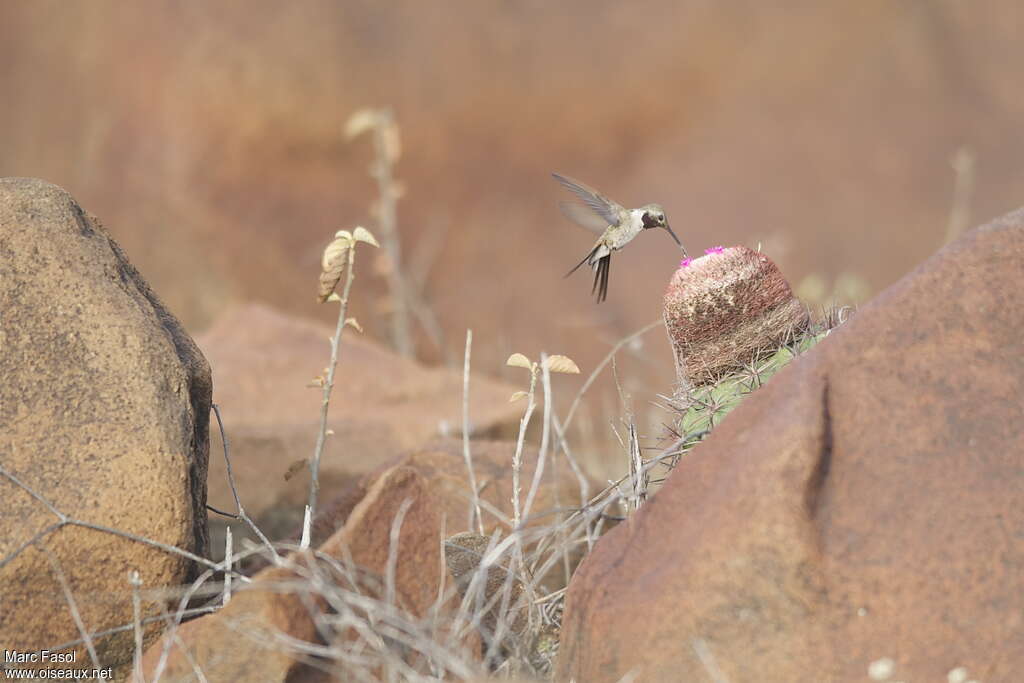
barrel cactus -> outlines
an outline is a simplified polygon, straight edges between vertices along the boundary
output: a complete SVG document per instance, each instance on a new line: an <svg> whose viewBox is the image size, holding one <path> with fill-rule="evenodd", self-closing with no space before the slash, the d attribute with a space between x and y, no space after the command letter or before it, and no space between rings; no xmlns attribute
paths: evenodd
<svg viewBox="0 0 1024 683"><path fill-rule="evenodd" d="M709 248L701 258L683 260L670 281L664 300L664 320L675 358L677 385L674 399L682 413L680 429L683 434L710 429L747 394L755 389L796 354L812 345L824 332L819 326L811 326L807 309L794 295L790 286L774 263L764 254L745 247Z"/></svg>

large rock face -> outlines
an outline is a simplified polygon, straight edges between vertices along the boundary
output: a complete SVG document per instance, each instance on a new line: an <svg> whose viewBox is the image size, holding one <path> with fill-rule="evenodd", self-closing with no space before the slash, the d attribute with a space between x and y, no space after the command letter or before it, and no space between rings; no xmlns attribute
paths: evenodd
<svg viewBox="0 0 1024 683"><path fill-rule="evenodd" d="M23 546L59 518L27 488L72 518L125 531L202 555L206 545L206 476L211 385L209 367L195 345L95 219L85 213L64 190L36 179L1 179L0 184L0 423L0 594L0 642L6 648L29 650L49 649L80 638L60 584L64 577L87 631L96 632L132 622L128 570L138 570L145 588L180 584L194 572L189 560L116 535L71 525L41 536L34 545ZM112 667L130 658L132 635L128 632L94 640L103 665ZM81 650L77 662L89 662Z"/></svg>
<svg viewBox="0 0 1024 683"><path fill-rule="evenodd" d="M716 666L728 681L866 681L870 669L878 681L887 669L892 680L945 680L949 672L964 666L970 677L988 681L1016 681L1024 667L1024 383L1024 310L1018 296L1024 285L1024 209L966 235L899 282L746 401L680 465L651 503L600 541L571 583L562 639L560 678L591 682L614 681L634 670L642 681L710 680Z"/></svg>

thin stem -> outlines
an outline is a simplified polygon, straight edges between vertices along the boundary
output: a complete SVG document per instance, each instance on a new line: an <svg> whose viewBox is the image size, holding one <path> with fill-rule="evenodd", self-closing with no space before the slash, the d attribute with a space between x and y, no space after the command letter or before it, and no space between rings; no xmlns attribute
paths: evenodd
<svg viewBox="0 0 1024 683"><path fill-rule="evenodd" d="M407 497L401 504L392 521L389 537L388 555L385 572L385 602L389 605L397 607L396 597L397 593L396 584L396 578L401 529L406 515L414 501Z"/></svg>
<svg viewBox="0 0 1024 683"><path fill-rule="evenodd" d="M472 330L467 328L464 363L463 384L463 412L462 421L463 453L468 473L472 504L469 514L469 523L467 528L471 529L476 526L480 535L484 533L478 489L470 449L469 393L470 367L472 340ZM476 523L474 526L474 515Z"/></svg>
<svg viewBox="0 0 1024 683"><path fill-rule="evenodd" d="M347 266L346 279L339 307L339 314L335 332L331 340L331 357L326 380L323 387L323 397L320 414L320 422L315 450L311 466L311 480L308 507L309 511L307 525L311 525L311 521L316 513L319 488L319 470L326 439L328 413L331 394L333 387L339 355L341 337L347 317L350 293L354 277L355 243L347 251L348 261ZM311 541L311 533L305 538Z"/></svg>
<svg viewBox="0 0 1024 683"><path fill-rule="evenodd" d="M229 447L219 407L216 403L211 405L217 419L227 471L228 480L236 505L237 512L234 518L243 520L253 531L265 546L270 550L276 563L279 558L278 553L270 541L247 514L240 500L233 473L231 460L229 456ZM226 514L208 505L207 508L219 514Z"/></svg>
<svg viewBox="0 0 1024 683"><path fill-rule="evenodd" d="M513 457L513 528L518 530L521 520L520 491L520 479L522 464L522 456L526 431L533 411L535 407L535 390L537 370L535 365L531 370L530 386L528 393L528 404L520 424L515 453Z"/></svg>
<svg viewBox="0 0 1024 683"><path fill-rule="evenodd" d="M523 517L527 519L544 473L549 447L552 406L552 398L550 376L547 355L542 352L540 364L544 397L544 407L541 443L537 461L535 465L533 480L524 505Z"/></svg>
<svg viewBox="0 0 1024 683"><path fill-rule="evenodd" d="M660 318L618 341L599 364L594 369L582 386L573 401L562 425L563 430L567 431L585 393L591 385L620 349L632 341L658 326L663 324L663 320Z"/></svg>
<svg viewBox="0 0 1024 683"><path fill-rule="evenodd" d="M231 572L233 560L233 539L232 530L229 524L225 530L225 550L224 567L225 565L222 605L226 606L230 600L232 592L232 579Z"/></svg>
<svg viewBox="0 0 1024 683"><path fill-rule="evenodd" d="M133 670L134 680L140 683L145 683L142 666L143 648L143 636L141 618L141 601L140 590L142 582L138 571L133 569L129 573L128 579L131 586L132 594L133 621L134 643ZM230 527L227 532L230 534Z"/></svg>
<svg viewBox="0 0 1024 683"><path fill-rule="evenodd" d="M83 640L94 667L98 669L102 668L91 636L86 628L67 580L58 560L49 548L39 544L38 548L47 556L52 570L60 585L73 620Z"/></svg>
<svg viewBox="0 0 1024 683"><path fill-rule="evenodd" d="M378 112L373 132L376 161L373 168L373 175L377 181L379 194L379 223L383 242L391 263L387 274L393 302L392 329L392 340L401 356L411 357L414 351L409 329L408 314L408 299L401 261L401 246L397 229L397 193L395 189L388 135L397 135L393 114L388 108Z"/></svg>
<svg viewBox="0 0 1024 683"><path fill-rule="evenodd" d="M952 203L947 223L945 242L947 244L951 242L969 227L972 195L975 183L975 156L972 150L966 146L962 146L956 150L951 162L955 175Z"/></svg>

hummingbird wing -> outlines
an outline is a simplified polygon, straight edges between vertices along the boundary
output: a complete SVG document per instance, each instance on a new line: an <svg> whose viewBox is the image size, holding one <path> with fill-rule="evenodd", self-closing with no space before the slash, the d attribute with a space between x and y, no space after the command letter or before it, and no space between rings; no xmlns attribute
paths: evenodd
<svg viewBox="0 0 1024 683"><path fill-rule="evenodd" d="M620 223L622 213L626 210L622 206L604 196L596 190L581 182L556 173L552 173L553 177L565 187L577 195L587 207L607 222L608 226L616 226Z"/></svg>
<svg viewBox="0 0 1024 683"><path fill-rule="evenodd" d="M559 201L559 207L563 215L576 224L596 234L600 235L609 227L609 223L603 218L595 213L586 206L581 203L571 200Z"/></svg>

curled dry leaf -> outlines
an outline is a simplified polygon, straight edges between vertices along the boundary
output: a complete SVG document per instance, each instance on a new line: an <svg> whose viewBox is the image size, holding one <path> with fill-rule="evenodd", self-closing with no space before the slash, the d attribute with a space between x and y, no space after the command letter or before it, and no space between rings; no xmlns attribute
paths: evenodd
<svg viewBox="0 0 1024 683"><path fill-rule="evenodd" d="M379 115L377 111L369 108L365 108L356 111L349 117L345 125L345 134L346 138L351 140L366 131L371 129L377 125Z"/></svg>
<svg viewBox="0 0 1024 683"><path fill-rule="evenodd" d="M337 237L328 244L323 253L321 262L322 270L327 270L331 265L335 261L340 257L344 257L347 251L351 247L352 241L350 235L346 237Z"/></svg>
<svg viewBox="0 0 1024 683"><path fill-rule="evenodd" d="M326 301L333 295L333 291L341 279L345 261L339 258L330 268L323 271L320 276L319 283L318 301L322 303Z"/></svg>
<svg viewBox="0 0 1024 683"><path fill-rule="evenodd" d="M510 403L515 402L524 398L528 396L528 392L522 391L515 391L511 396L509 400Z"/></svg>
<svg viewBox="0 0 1024 683"><path fill-rule="evenodd" d="M333 291L341 278L342 268L339 264L339 267L330 271L326 271L320 275L319 284L318 301L322 303L326 302L330 297L334 296Z"/></svg>
<svg viewBox="0 0 1024 683"><path fill-rule="evenodd" d="M340 280L346 264L349 250L353 243L351 234L346 231L339 231L333 241L325 248L322 258L322 270L319 279L318 301L322 303L326 301L331 297L334 290Z"/></svg>
<svg viewBox="0 0 1024 683"><path fill-rule="evenodd" d="M580 370L574 361L566 356L562 355L552 355L547 358L546 365L550 372L570 374L579 374Z"/></svg>
<svg viewBox="0 0 1024 683"><path fill-rule="evenodd" d="M506 365L514 367L521 367L529 370L532 369L532 365L528 358L527 358L522 354L518 353L514 353L507 359Z"/></svg>
<svg viewBox="0 0 1024 683"><path fill-rule="evenodd" d="M378 248L380 247L379 243L369 230L361 226L357 226L352 235L354 240L366 243Z"/></svg>
<svg viewBox="0 0 1024 683"><path fill-rule="evenodd" d="M359 333L363 333L363 329L355 317L350 317L345 319L345 325L350 326L357 330Z"/></svg>

